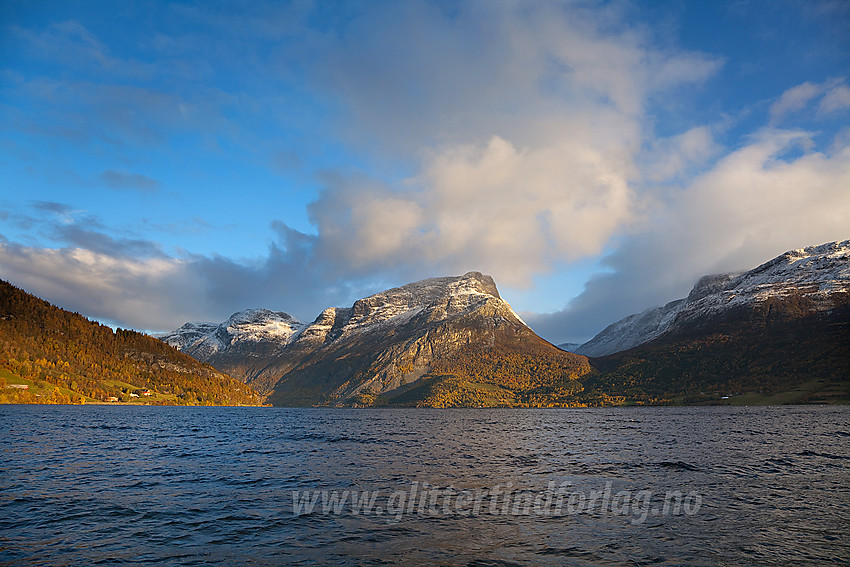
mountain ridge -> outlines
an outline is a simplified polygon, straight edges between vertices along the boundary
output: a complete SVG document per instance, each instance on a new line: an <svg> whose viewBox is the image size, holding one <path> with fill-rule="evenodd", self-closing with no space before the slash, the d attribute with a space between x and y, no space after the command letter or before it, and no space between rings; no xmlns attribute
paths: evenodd
<svg viewBox="0 0 850 567"><path fill-rule="evenodd" d="M576 349L577 353L593 357L599 357L630 349L699 322L703 323L727 311L740 307L778 299L802 292L804 296L812 300L811 309L818 311L829 310L832 305L830 298L837 293L850 291L850 240L832 242L788 251L750 270L730 273L704 276L698 280L687 297L629 316L611 324L593 338Z"/></svg>
<svg viewBox="0 0 850 567"><path fill-rule="evenodd" d="M591 359L593 370L583 381L585 387L636 401L668 399L670 403L705 404L850 403L850 240L789 251L749 271L700 279L687 299L674 307L675 313L666 329L655 337L624 350Z"/></svg>
<svg viewBox="0 0 850 567"><path fill-rule="evenodd" d="M591 358L555 347L535 334L500 296L493 279L478 272L414 282L357 300L349 307L328 307L310 324L299 323L284 313L259 310L237 313L221 325L192 324L180 328L187 339L204 345L204 333L234 333L239 324L255 325L258 312L288 326L273 333L242 333L246 340L221 339L228 347L211 353L208 363L249 383L276 405L343 406L581 406L618 404L717 403L721 398L710 392L751 392L753 404L769 399L832 401L850 398L844 385L850 375L850 351L842 343L850 325L850 240L792 250L748 271L701 277L686 297L615 322L594 339L599 343L608 334L608 346L620 347L617 353Z"/></svg>
<svg viewBox="0 0 850 567"><path fill-rule="evenodd" d="M492 278L479 272L469 272L461 276L431 278L386 290L355 301L352 307L328 307L311 323L302 326L284 341L261 341L245 342L246 350L238 352L238 346L207 354L198 348L210 339L196 336L188 349L215 366L236 376L269 395L269 399L277 405L371 405L395 392L408 391L411 384L436 373L457 378L459 373L468 378L494 350L509 353L525 361L538 357L549 361L558 377L583 374L590 369L584 357L562 351L536 335L501 297ZM165 338L176 345L199 328L197 324L182 327ZM517 399L517 391L499 393L507 399ZM219 332L224 324L219 324L212 333Z"/></svg>

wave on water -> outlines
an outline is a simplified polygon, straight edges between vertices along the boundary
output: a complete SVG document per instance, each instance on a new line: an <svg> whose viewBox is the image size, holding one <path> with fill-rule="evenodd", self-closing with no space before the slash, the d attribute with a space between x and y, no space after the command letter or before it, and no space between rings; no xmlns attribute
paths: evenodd
<svg viewBox="0 0 850 567"><path fill-rule="evenodd" d="M850 556L850 546L843 527L849 524L846 466L850 448L844 441L850 422L850 408L649 408L570 410L333 411L242 408L141 408L0 406L0 565L133 563L178 565L285 564L482 565L641 564L754 564L781 557L790 564L838 563ZM295 496L318 499L310 513L297 513ZM475 494L488 495L475 509ZM346 506L333 499L346 492Z"/></svg>

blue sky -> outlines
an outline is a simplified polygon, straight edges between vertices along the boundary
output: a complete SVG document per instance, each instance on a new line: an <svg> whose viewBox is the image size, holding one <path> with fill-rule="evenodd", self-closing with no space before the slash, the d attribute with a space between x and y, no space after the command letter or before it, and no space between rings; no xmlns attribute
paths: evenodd
<svg viewBox="0 0 850 567"><path fill-rule="evenodd" d="M267 306L310 321L324 308L422 278L478 270L494 275L503 295L542 336L556 342L585 340L619 317L684 296L702 274L750 268L789 249L850 237L850 5L846 1L767 1L719 2L496 2L5 2L0 24L0 277L59 305L112 324L146 330L170 330L189 320L222 320L238 309Z"/></svg>

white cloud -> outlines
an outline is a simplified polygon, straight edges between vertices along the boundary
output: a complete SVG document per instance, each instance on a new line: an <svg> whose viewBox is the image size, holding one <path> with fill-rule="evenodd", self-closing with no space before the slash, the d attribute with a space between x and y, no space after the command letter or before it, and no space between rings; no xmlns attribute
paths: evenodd
<svg viewBox="0 0 850 567"><path fill-rule="evenodd" d="M518 148L498 136L485 143L447 147L429 158L420 176L408 181L412 188L401 192L378 188L373 184L338 186L312 205L319 232L317 252L343 271L365 272L390 266L410 276L462 272L472 268L484 270L508 285L528 285L533 274L546 272L551 261L571 260L599 253L612 234L631 219L634 196L628 184L629 161L581 144L581 138L542 148Z"/></svg>
<svg viewBox="0 0 850 567"><path fill-rule="evenodd" d="M303 320L311 320L324 308L377 289L364 287L362 282L342 284L325 280L311 261L313 252L311 237L279 225L274 227L278 237L266 257L251 263L236 263L226 258L197 256L173 257L161 255L127 254L141 247L139 242L114 240L106 234L89 231L90 240L98 236L111 242L110 246L91 249L73 245L53 248L25 246L0 238L0 273L5 280L64 308L125 327L143 330L171 330L188 321L205 320L221 321L237 310L260 307L286 311Z"/></svg>
<svg viewBox="0 0 850 567"><path fill-rule="evenodd" d="M647 31L624 24L625 15L614 6L602 9L579 2L467 2L446 13L431 3L413 1L383 5L382 9L357 15L337 37L322 36L309 45L318 60L312 79L324 92L335 94L348 113L342 115L344 131L359 144L377 144L383 152L410 155L444 144L464 145L499 136L523 148L539 144L549 122L565 116L591 118L595 112L614 113L627 121L642 118L647 96L678 85L702 81L719 69L720 60L700 54L657 50Z"/></svg>
<svg viewBox="0 0 850 567"><path fill-rule="evenodd" d="M364 14L346 30L342 44L330 43L330 64L317 67L318 81L338 93L352 113L345 118L351 132L371 134L362 143L377 145L381 154L419 155L403 182L334 178L310 210L318 231L317 254L341 275L387 269L409 278L477 269L486 271L509 286L528 285L534 275L548 272L553 264L598 254L613 235L635 220L643 205L632 184L640 176L636 161L647 138L645 109L649 96L663 97L665 89L704 80L719 68L720 61L700 54L657 50L644 30L627 27L616 7L589 10L583 3L465 3L448 17L431 5L416 3L392 4L385 12ZM698 128L681 136L676 148L682 169L715 150L707 130Z"/></svg>
<svg viewBox="0 0 850 567"><path fill-rule="evenodd" d="M697 126L681 134L668 138L659 139L652 142L647 154L642 161L642 174L645 179L651 182L660 182L676 179L707 163L709 159L721 152L722 148L715 140L711 128L707 126Z"/></svg>
<svg viewBox="0 0 850 567"><path fill-rule="evenodd" d="M772 123L776 123L789 114L802 109L814 98L823 93L823 86L806 82L787 90L781 95L777 101L772 104L769 111Z"/></svg>
<svg viewBox="0 0 850 567"><path fill-rule="evenodd" d="M678 245L689 259L690 271L721 271L750 268L767 259L788 249L846 238L850 219L850 147L841 148L831 155L809 151L794 159L781 159L781 154L793 147L807 148L811 143L811 135L803 132L764 131L749 145L723 158L712 170L697 178L674 206L670 226L677 235Z"/></svg>
<svg viewBox="0 0 850 567"><path fill-rule="evenodd" d="M184 278L181 263L175 260L158 258L137 260L116 258L109 255L78 248L51 249L0 244L0 270L10 282L42 297L48 297L57 305L81 312L88 316L116 321L142 329L158 329L166 322L172 323L182 319L187 320L198 314L197 307L191 298L203 296L203 282L190 278Z"/></svg>
<svg viewBox="0 0 850 567"><path fill-rule="evenodd" d="M786 90L771 106L769 111L771 119L771 124L775 125L791 114L804 109L816 98L822 97L817 107L818 114L827 115L850 107L850 90L844 82L845 78L833 78L821 84L814 84L810 82L806 82Z"/></svg>
<svg viewBox="0 0 850 567"><path fill-rule="evenodd" d="M822 99L819 106L819 112L826 114L850 108L850 88L843 84L839 84L827 92Z"/></svg>

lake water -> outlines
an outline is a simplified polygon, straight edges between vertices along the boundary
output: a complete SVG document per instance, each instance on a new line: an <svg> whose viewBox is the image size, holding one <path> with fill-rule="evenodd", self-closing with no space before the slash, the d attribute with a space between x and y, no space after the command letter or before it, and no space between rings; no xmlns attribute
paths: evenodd
<svg viewBox="0 0 850 567"><path fill-rule="evenodd" d="M0 565L162 564L173 565L637 565L649 564L738 565L846 564L850 557L850 407L632 408L573 410L369 410L91 406L0 406Z"/></svg>

